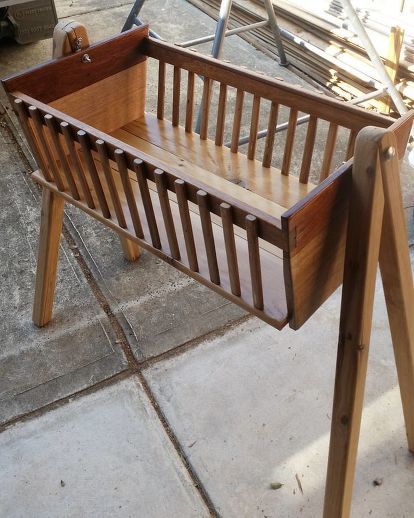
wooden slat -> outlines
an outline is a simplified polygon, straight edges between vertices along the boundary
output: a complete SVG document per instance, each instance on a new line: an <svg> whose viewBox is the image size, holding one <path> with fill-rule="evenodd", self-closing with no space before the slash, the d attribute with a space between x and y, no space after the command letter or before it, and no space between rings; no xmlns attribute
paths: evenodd
<svg viewBox="0 0 414 518"><path fill-rule="evenodd" d="M209 273L211 282L218 285L220 284L220 278L213 232L210 211L208 205L208 195L204 190L199 190L197 193L198 205L203 235L207 258Z"/></svg>
<svg viewBox="0 0 414 518"><path fill-rule="evenodd" d="M260 106L261 98L258 96L254 96L253 101L251 117L250 131L249 135L248 154L247 153L248 159L253 160L255 157L259 119L260 111Z"/></svg>
<svg viewBox="0 0 414 518"><path fill-rule="evenodd" d="M237 91L233 122L232 136L231 143L231 153L237 153L239 143L240 135L241 121L243 110L244 92L245 91L239 88Z"/></svg>
<svg viewBox="0 0 414 518"><path fill-rule="evenodd" d="M181 257L173 218L172 215L168 192L165 181L165 172L160 169L154 169L154 177L158 194L162 214L167 237L171 255L171 257L177 260Z"/></svg>
<svg viewBox="0 0 414 518"><path fill-rule="evenodd" d="M100 159L101 165L103 170L113 206L115 211L119 226L122 228L127 228L124 214L122 209L122 205L120 201L118 192L113 178L112 171L108 157L105 142L99 138L95 143Z"/></svg>
<svg viewBox="0 0 414 518"><path fill-rule="evenodd" d="M166 69L166 65L164 61L159 61L158 78L158 86L157 109L157 118L161 120L164 119L165 95L165 87Z"/></svg>
<svg viewBox="0 0 414 518"><path fill-rule="evenodd" d="M227 89L227 85L224 83L220 83L219 98L218 105L217 120L216 127L215 144L218 146L222 146L223 144L226 113Z"/></svg>
<svg viewBox="0 0 414 518"><path fill-rule="evenodd" d="M338 130L338 125L331 123L329 127L325 148L324 156L320 176L320 182L321 182L328 177L331 171L332 160L333 158Z"/></svg>
<svg viewBox="0 0 414 518"><path fill-rule="evenodd" d="M79 200L80 198L78 190L76 184L72 175L72 171L69 165L66 157L66 153L63 148L60 138L60 134L58 130L57 123L53 116L47 113L44 118L55 149L57 153L59 160L65 176L67 184L72 195L74 199Z"/></svg>
<svg viewBox="0 0 414 518"><path fill-rule="evenodd" d="M172 114L172 126L179 126L180 104L180 100L181 78L181 68L174 66L173 73L173 91Z"/></svg>
<svg viewBox="0 0 414 518"><path fill-rule="evenodd" d="M124 151L120 149L116 149L114 153L121 179L131 217L135 233L138 238L143 238L144 236L140 219L134 194L132 189L126 160Z"/></svg>
<svg viewBox="0 0 414 518"><path fill-rule="evenodd" d="M296 108L291 108L290 110L288 126L286 137L285 147L282 165L281 172L284 175L289 175L289 171L291 162L294 140L296 131L298 112Z"/></svg>
<svg viewBox="0 0 414 518"><path fill-rule="evenodd" d="M197 256L189 208L186 192L186 185L184 181L178 178L175 182L175 189L183 232L186 248L189 265L192 271L198 271L198 265Z"/></svg>
<svg viewBox="0 0 414 518"><path fill-rule="evenodd" d="M78 130L77 135L81 148L83 157L85 161L86 167L93 184L94 188L99 204L102 213L105 218L110 218L111 216L110 212L105 196L96 167L93 157L91 153L91 145L89 136L84 130Z"/></svg>
<svg viewBox="0 0 414 518"><path fill-rule="evenodd" d="M311 116L308 123L308 127L307 132L303 154L300 175L298 180L302 183L307 183L308 181L315 141L317 126L317 117Z"/></svg>
<svg viewBox="0 0 414 518"><path fill-rule="evenodd" d="M157 224L149 190L147 179L144 173L144 169L145 165L141 159L135 159L133 163L133 169L136 175L137 180L146 217L151 239L152 244L155 248L160 249L161 245Z"/></svg>
<svg viewBox="0 0 414 518"><path fill-rule="evenodd" d="M41 116L38 110L35 106L29 106L29 112L35 128L37 133L36 134L40 142L44 156L45 156L47 161L55 183L60 191L64 191L65 187L64 183L52 152L50 148L48 140L46 138L44 131L44 126L42 121Z"/></svg>
<svg viewBox="0 0 414 518"><path fill-rule="evenodd" d="M233 295L237 296L241 295L239 272L236 247L235 241L234 228L232 218L232 207L226 203L221 203L220 208L226 253L228 269L231 291Z"/></svg>
<svg viewBox="0 0 414 518"><path fill-rule="evenodd" d="M200 138L203 140L207 139L208 131L209 116L210 106L212 87L212 82L210 78L206 77L205 76L204 81L202 99L201 107L200 112L201 119L200 126Z"/></svg>
<svg viewBox="0 0 414 518"><path fill-rule="evenodd" d="M23 131L28 142L34 155L36 162L42 171L45 177L49 181L53 181L49 171L36 137L30 125L29 121L29 117L27 112L27 108L24 102L20 99L15 99L14 103L14 107L18 115Z"/></svg>
<svg viewBox="0 0 414 518"><path fill-rule="evenodd" d="M273 101L271 104L266 138L263 159L262 163L263 167L269 168L271 165L276 129L278 114L279 105Z"/></svg>
<svg viewBox="0 0 414 518"><path fill-rule="evenodd" d="M260 259L260 253L257 226L257 217L250 215L246 215L246 228L248 247L250 271L252 287L253 301L254 307L258 309L263 309L263 294L262 279Z"/></svg>
<svg viewBox="0 0 414 518"><path fill-rule="evenodd" d="M347 147L345 161L349 160L353 156L354 152L355 142L357 134L357 132L353 130L350 130Z"/></svg>
<svg viewBox="0 0 414 518"><path fill-rule="evenodd" d="M71 161L72 166L76 173L81 189L84 198L89 208L95 209L95 205L90 190L88 183L86 179L82 164L79 159L78 154L74 142L70 125L66 121L61 121L60 125L64 137Z"/></svg>
<svg viewBox="0 0 414 518"><path fill-rule="evenodd" d="M195 74L189 70L188 74L187 89L186 107L185 130L186 132L191 133L192 131L193 120L194 100Z"/></svg>

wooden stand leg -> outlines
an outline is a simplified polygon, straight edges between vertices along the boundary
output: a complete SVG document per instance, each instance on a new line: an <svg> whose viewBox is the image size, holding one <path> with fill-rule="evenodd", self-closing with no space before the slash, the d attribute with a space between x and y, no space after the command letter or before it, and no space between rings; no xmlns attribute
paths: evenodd
<svg viewBox="0 0 414 518"><path fill-rule="evenodd" d="M60 241L63 219L64 199L47 189L43 189L42 200L40 233L39 238L37 264L34 305L33 310L33 321L37 326L41 327L47 324L51 319L54 297Z"/></svg>
<svg viewBox="0 0 414 518"><path fill-rule="evenodd" d="M387 133L381 141L380 152L384 157L382 164L382 176L385 200L384 217L379 261L392 337L406 427L409 449L414 453L414 302L414 294L413 279L409 253L407 234L402 200L398 160L394 155L396 148L396 142L393 133Z"/></svg>
<svg viewBox="0 0 414 518"><path fill-rule="evenodd" d="M346 249L338 350L328 466L324 510L324 518L344 518L349 517L363 402L372 319L372 313L382 225L384 202L381 174L378 163L378 139L384 131L380 129L367 127L363 129L357 137L354 164Z"/></svg>
<svg viewBox="0 0 414 518"><path fill-rule="evenodd" d="M141 249L138 244L131 240L125 237L121 236L120 237L120 241L125 259L132 262L136 260L140 257L141 253Z"/></svg>

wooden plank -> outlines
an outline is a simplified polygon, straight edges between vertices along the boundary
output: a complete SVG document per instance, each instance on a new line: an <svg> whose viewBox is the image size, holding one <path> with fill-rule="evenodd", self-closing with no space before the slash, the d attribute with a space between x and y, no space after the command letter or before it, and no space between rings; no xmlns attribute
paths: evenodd
<svg viewBox="0 0 414 518"><path fill-rule="evenodd" d="M220 206L223 230L226 253L230 283L231 291L234 296L241 296L239 271L238 264L233 222L232 219L232 207L226 203L222 203Z"/></svg>
<svg viewBox="0 0 414 518"><path fill-rule="evenodd" d="M247 152L248 159L253 160L255 157L257 138L259 120L260 112L260 102L261 100L259 96L254 96L252 108L250 130L249 135L248 154Z"/></svg>
<svg viewBox="0 0 414 518"><path fill-rule="evenodd" d="M266 138L263 159L262 163L263 167L269 168L271 167L271 163L275 138L279 106L274 100L271 104Z"/></svg>
<svg viewBox="0 0 414 518"><path fill-rule="evenodd" d="M341 517L348 518L350 511L355 467L363 403L368 354L372 322L372 316L384 207L384 196L381 175L378 165L378 128L367 127L363 129L357 137L352 179L352 194L350 200L349 219L347 235L337 361L329 454L323 518Z"/></svg>
<svg viewBox="0 0 414 518"><path fill-rule="evenodd" d="M2 81L7 92L20 91L46 104L66 96L129 68L145 60L146 56L140 50L142 42L148 34L148 26L142 26L138 28L122 33L90 46L86 50L36 66L22 73L16 74ZM89 55L90 63L82 59L85 54Z"/></svg>
<svg viewBox="0 0 414 518"><path fill-rule="evenodd" d="M60 242L63 221L64 201L60 196L46 188L43 188L42 197L42 207L37 262L35 288L35 293L32 318L35 325L41 327L47 324L51 320L54 297Z"/></svg>
<svg viewBox="0 0 414 518"><path fill-rule="evenodd" d="M204 140L207 139L209 118L210 105L212 88L212 82L210 78L206 77L204 79L202 98L200 113L201 120L200 125L200 139Z"/></svg>
<svg viewBox="0 0 414 518"><path fill-rule="evenodd" d="M232 153L237 153L239 144L241 123L242 114L243 110L244 92L242 89L238 89L236 95L236 100L234 114L232 131L231 148L230 148Z"/></svg>
<svg viewBox="0 0 414 518"><path fill-rule="evenodd" d="M210 279L212 283L219 285L220 283L220 276L218 267L216 249L215 245L210 212L208 204L208 195L205 191L199 190L197 194L200 217L205 246L208 264Z"/></svg>
<svg viewBox="0 0 414 518"><path fill-rule="evenodd" d="M173 73L173 90L172 113L172 126L179 126L180 104L180 100L181 78L181 68L174 66Z"/></svg>
<svg viewBox="0 0 414 518"><path fill-rule="evenodd" d="M157 114L157 118L161 120L164 119L165 103L165 85L166 69L166 65L164 61L159 61L158 76L158 81Z"/></svg>
<svg viewBox="0 0 414 518"><path fill-rule="evenodd" d="M335 149L338 130L338 125L330 123L325 148L322 166L320 176L320 182L326 179L332 171L332 161Z"/></svg>
<svg viewBox="0 0 414 518"><path fill-rule="evenodd" d="M317 120L315 117L311 116L308 123L308 128L304 148L301 167L299 179L300 183L307 183L309 178L310 167L312 162L312 157L314 148L317 126Z"/></svg>
<svg viewBox="0 0 414 518"><path fill-rule="evenodd" d="M187 89L186 109L185 128L185 132L191 133L192 131L193 120L194 100L195 74L189 70L188 74Z"/></svg>
<svg viewBox="0 0 414 518"><path fill-rule="evenodd" d="M163 219L166 232L171 255L174 259L179 260L181 257L174 222L172 215L168 193L168 191L165 182L165 172L157 168L154 172L154 177L158 194Z"/></svg>
<svg viewBox="0 0 414 518"><path fill-rule="evenodd" d="M182 227L183 227L183 232L189 266L192 271L198 271L198 267L197 254L194 239L194 237L191 220L186 192L186 185L184 181L178 178L175 182L175 191L177 199Z"/></svg>
<svg viewBox="0 0 414 518"><path fill-rule="evenodd" d="M246 215L246 228L249 256L250 273L252 286L253 300L254 307L258 309L263 309L263 296L262 279L260 259L260 252L257 231L257 219L251 215Z"/></svg>
<svg viewBox="0 0 414 518"><path fill-rule="evenodd" d="M288 129L287 129L285 146L283 159L281 171L282 175L289 175L289 171L291 162L294 141L296 130L297 125L298 111L291 107L289 115Z"/></svg>
<svg viewBox="0 0 414 518"><path fill-rule="evenodd" d="M218 105L217 118L215 139L215 143L218 147L223 145L224 132L226 113L227 87L226 83L220 83L219 98Z"/></svg>

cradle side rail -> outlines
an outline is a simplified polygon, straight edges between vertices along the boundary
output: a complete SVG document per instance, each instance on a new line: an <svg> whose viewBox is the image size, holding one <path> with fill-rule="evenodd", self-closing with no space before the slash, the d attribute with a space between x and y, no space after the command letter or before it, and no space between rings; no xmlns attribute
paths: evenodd
<svg viewBox="0 0 414 518"><path fill-rule="evenodd" d="M126 237L130 238L184 272L276 327L281 329L288 321L283 276L282 251L287 248L287 241L281 229L280 220L173 169L113 138L23 94L16 94L14 105L40 167L32 176L34 180Z"/></svg>

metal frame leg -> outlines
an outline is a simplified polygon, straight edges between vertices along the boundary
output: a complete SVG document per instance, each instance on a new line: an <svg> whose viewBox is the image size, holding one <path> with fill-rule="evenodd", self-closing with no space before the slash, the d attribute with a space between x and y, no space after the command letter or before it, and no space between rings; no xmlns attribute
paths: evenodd
<svg viewBox="0 0 414 518"><path fill-rule="evenodd" d="M264 0L265 7L268 15L269 24L272 30L278 52L279 55L280 65L281 66L287 67L289 64L288 60L287 60L283 45L281 38L280 31L278 25L277 20L271 0Z"/></svg>

